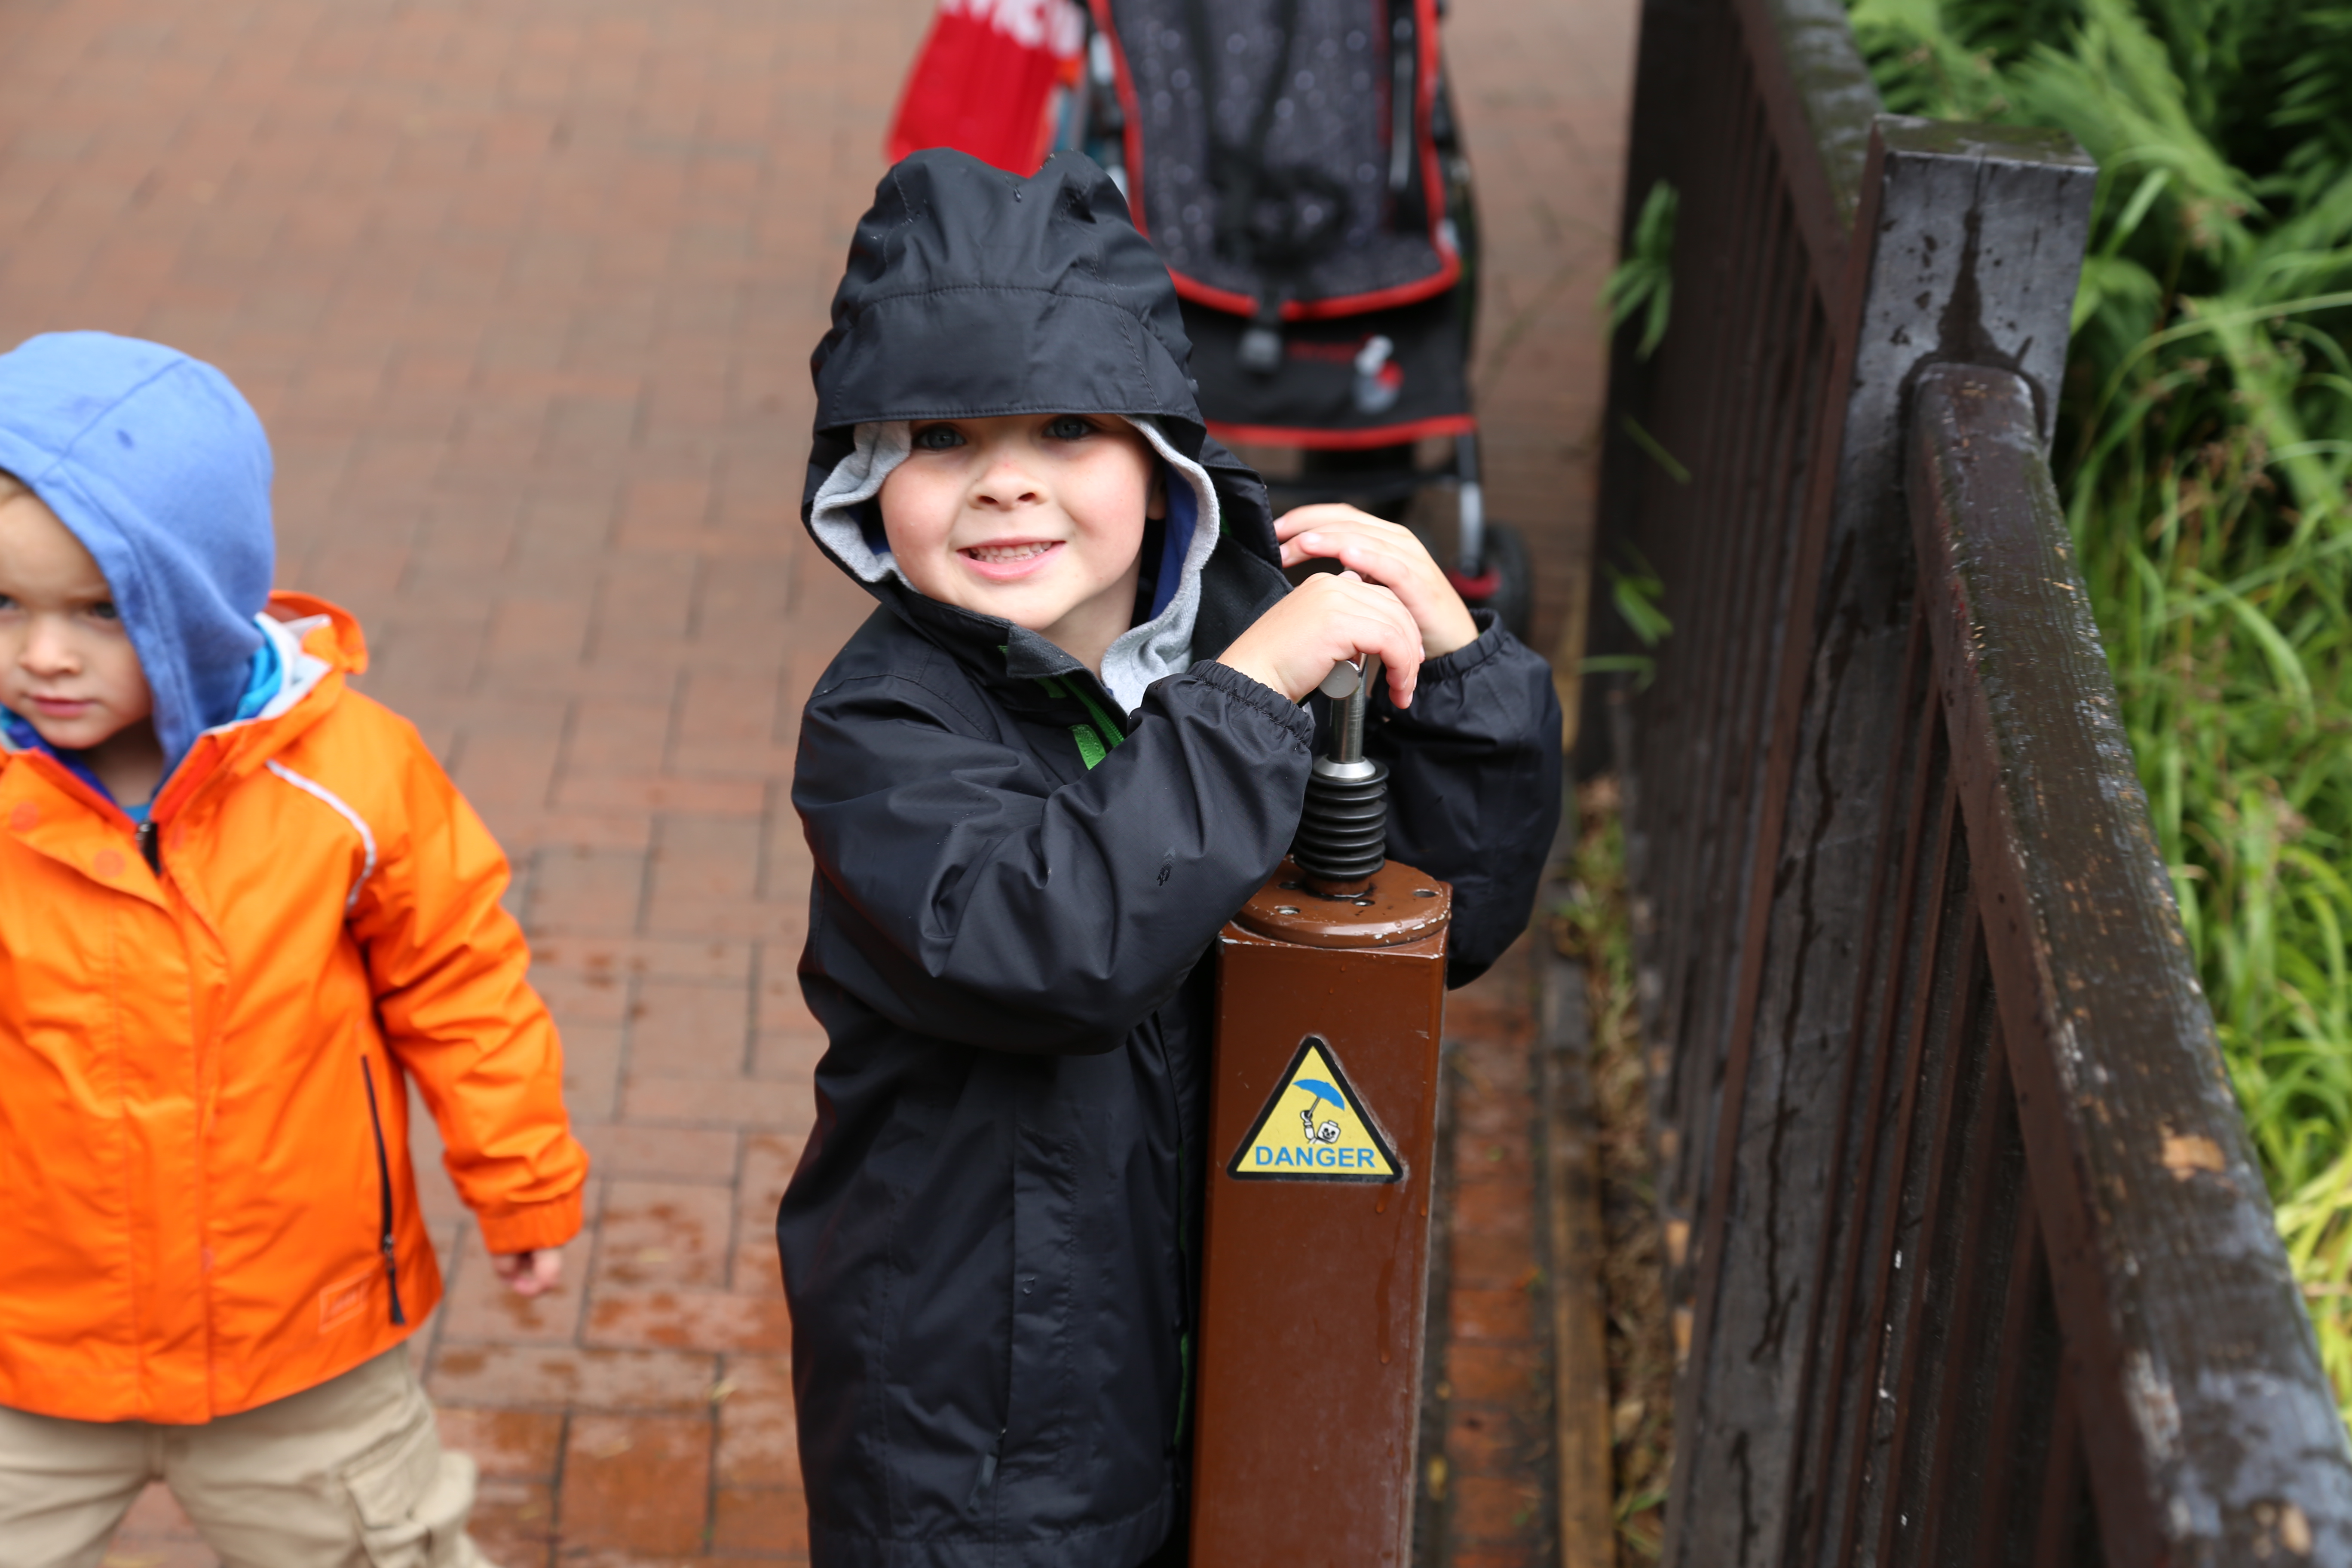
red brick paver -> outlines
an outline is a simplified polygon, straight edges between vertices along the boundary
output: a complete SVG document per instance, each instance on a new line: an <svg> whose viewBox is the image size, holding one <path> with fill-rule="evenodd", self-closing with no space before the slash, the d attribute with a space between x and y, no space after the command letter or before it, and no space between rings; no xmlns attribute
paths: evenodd
<svg viewBox="0 0 2352 1568"><path fill-rule="evenodd" d="M281 582L331 595L362 616L375 655L362 687L414 719L509 849L541 984L563 1025L572 1107L596 1160L589 1232L570 1249L563 1292L530 1305L502 1294L428 1147L418 1150L451 1297L416 1343L450 1436L483 1464L478 1535L504 1566L805 1557L785 1331L769 1224L811 1112L807 1079L821 1041L793 984L808 864L785 795L801 698L868 603L814 554L795 521L811 405L805 369L851 224L871 194L883 124L931 0L23 0L0 10L0 343L47 328L98 327L161 338L221 364L254 399L277 442ZM1544 637L1561 614L1585 518L1599 359L1589 299L1608 262L1629 1L1460 0L1450 27L1459 94L1485 195L1489 287L1480 354L1496 510L1528 525L1546 552ZM162 1493L150 1493L115 1542L116 1568L212 1563ZM1460 1310L1500 1335L1520 1323L1505 1278Z"/></svg>
<svg viewBox="0 0 2352 1568"><path fill-rule="evenodd" d="M1550 652L1580 607L1592 520L1606 349L1594 300L1613 262L1637 7L1624 0L1453 0L1446 50L1480 198L1486 277L1475 373L1493 515L1526 528L1538 564L1535 646ZM1528 1568L1557 1562L1550 1354L1536 1195L1533 984L1526 942L1449 1005L1454 1196L1446 1231L1446 1343L1437 1394L1445 1417L1443 1453L1423 1456L1423 1487L1439 1494L1421 1516L1438 1534L1420 1561L1453 1568ZM1605 1562L1613 1543L1581 1543Z"/></svg>
<svg viewBox="0 0 2352 1568"><path fill-rule="evenodd" d="M1632 0L1454 0L1446 6L1445 52L1478 192L1484 276L1474 374L1491 514L1525 529L1537 561L1534 647L1552 653L1564 622L1580 610L1597 486L1598 441L1606 376L1604 323L1595 309L1599 291L1614 262L1638 5Z"/></svg>
<svg viewBox="0 0 2352 1568"><path fill-rule="evenodd" d="M808 1120L816 1034L793 985L807 864L784 795L801 693L864 609L803 542L795 517L810 410L805 366L850 224L871 193L882 125L928 1L615 0L80 0L0 11L0 336L93 325L162 338L221 363L257 403L278 445L281 581L331 595L362 616L376 658L363 687L415 720L509 849L543 986L564 1026L572 1106L596 1159L592 1231L570 1249L564 1291L535 1305L503 1294L428 1149L426 1202L453 1286L419 1345L451 1436L480 1457L486 1478L478 1533L502 1565L803 1556L806 1542L790 1422L788 1340L768 1228ZM210 1563L158 1495L117 1541L117 1563Z"/></svg>
<svg viewBox="0 0 2352 1568"><path fill-rule="evenodd" d="M1452 1142L1444 1324L1449 1333L1436 1397L1444 1417L1444 1452L1424 1462L1423 1486L1436 1499L1443 1538L1430 1560L1454 1568L1532 1568L1553 1560L1555 1514L1550 1486L1550 1339L1536 1205L1534 1039L1526 942L1484 979L1451 1001L1447 1022Z"/></svg>

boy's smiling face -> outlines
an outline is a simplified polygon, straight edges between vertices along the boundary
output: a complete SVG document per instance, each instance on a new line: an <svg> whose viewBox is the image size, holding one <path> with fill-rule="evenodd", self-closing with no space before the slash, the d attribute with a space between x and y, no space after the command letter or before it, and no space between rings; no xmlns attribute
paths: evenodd
<svg viewBox="0 0 2352 1568"><path fill-rule="evenodd" d="M917 422L911 429L912 453L885 481L878 496L891 554L914 587L925 596L1026 626L1097 670L1109 644L1131 624L1146 518L1164 507L1154 454L1140 433L1115 416L1064 414Z"/></svg>
<svg viewBox="0 0 2352 1568"><path fill-rule="evenodd" d="M50 746L88 753L122 737L134 751L152 746L152 695L142 665L116 611L108 584L95 559L42 501L12 480L0 477L0 704L24 719ZM110 757L92 757L93 766L106 779Z"/></svg>

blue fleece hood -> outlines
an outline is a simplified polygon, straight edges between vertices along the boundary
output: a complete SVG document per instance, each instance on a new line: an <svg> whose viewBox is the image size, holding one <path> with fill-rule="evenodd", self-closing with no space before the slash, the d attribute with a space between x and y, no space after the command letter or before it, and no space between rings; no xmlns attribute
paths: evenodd
<svg viewBox="0 0 2352 1568"><path fill-rule="evenodd" d="M256 413L221 372L184 353L154 343L98 331L38 335L0 357L0 466L33 490L91 553L104 574L153 695L153 720L169 774L203 731L235 718L265 637L254 619L266 605L275 570L270 492L274 467L266 436Z"/></svg>

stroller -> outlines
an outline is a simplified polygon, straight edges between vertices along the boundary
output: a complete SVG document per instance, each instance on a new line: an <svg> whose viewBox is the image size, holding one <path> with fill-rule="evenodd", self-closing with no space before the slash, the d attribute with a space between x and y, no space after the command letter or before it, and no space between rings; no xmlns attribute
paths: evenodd
<svg viewBox="0 0 2352 1568"><path fill-rule="evenodd" d="M1527 550L1517 531L1486 517L1465 367L1475 321L1477 244L1468 163L1461 151L1439 54L1437 0L1091 0L1091 15L1072 0L941 0L931 36L909 77L887 147L893 160L918 146L947 144L1024 174L1055 146L1082 148L1110 173L1170 268L1183 308L1201 405L1215 435L1265 468L1276 510L1338 500L1414 527L1472 605L1494 608L1515 634L1526 637L1532 594Z"/></svg>
<svg viewBox="0 0 2352 1568"><path fill-rule="evenodd" d="M1094 0L1083 79L1069 90L1058 142L1082 147L1120 182L1137 222L1167 260L1182 304L1201 404L1217 437L1233 446L1295 451L1295 473L1262 458L1276 509L1340 500L1416 528L1469 604L1494 608L1515 634L1526 637L1532 601L1528 554L1518 531L1485 516L1475 418L1465 375L1476 310L1476 226L1468 161L1462 151L1440 57L1438 0Z"/></svg>

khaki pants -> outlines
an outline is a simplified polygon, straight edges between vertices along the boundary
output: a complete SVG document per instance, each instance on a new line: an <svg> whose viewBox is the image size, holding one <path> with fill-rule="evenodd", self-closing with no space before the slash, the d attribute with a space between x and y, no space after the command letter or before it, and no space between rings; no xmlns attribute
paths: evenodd
<svg viewBox="0 0 2352 1568"><path fill-rule="evenodd" d="M473 1460L440 1448L431 1406L409 1366L405 1347L396 1347L324 1384L257 1408L196 1426L81 1422L0 1408L0 1563L10 1568L98 1568L114 1530L150 1481L163 1479L226 1568L488 1568L464 1531L476 1490Z"/></svg>

